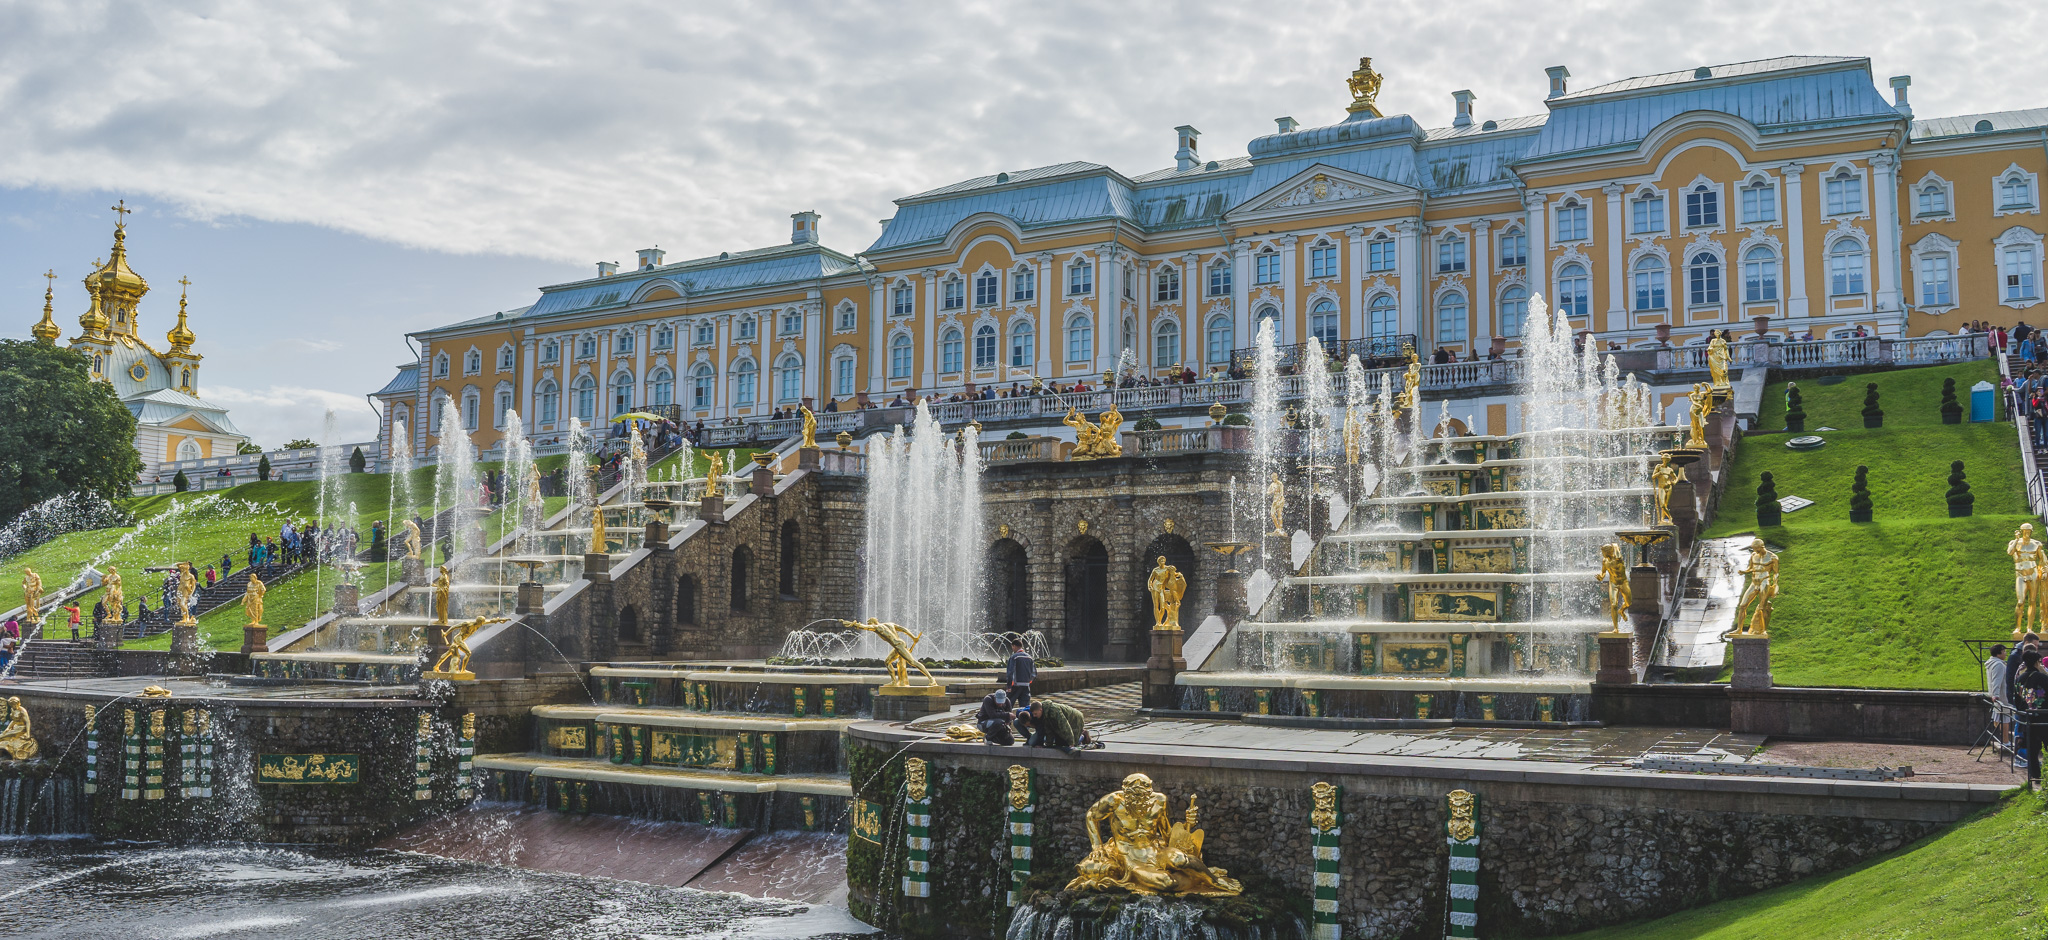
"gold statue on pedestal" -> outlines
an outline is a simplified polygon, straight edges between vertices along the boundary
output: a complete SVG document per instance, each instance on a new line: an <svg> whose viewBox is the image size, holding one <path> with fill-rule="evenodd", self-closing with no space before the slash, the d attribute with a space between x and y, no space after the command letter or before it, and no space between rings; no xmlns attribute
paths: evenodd
<svg viewBox="0 0 2048 940"><path fill-rule="evenodd" d="M891 651L886 661L892 679L884 688L909 688L908 671L913 667L924 676L929 686L939 686L936 680L915 656L914 649L924 634L913 632L899 624L881 622L871 616L865 623L841 620L841 625L875 634L891 647Z"/></svg>
<svg viewBox="0 0 2048 940"><path fill-rule="evenodd" d="M1186 578L1173 566L1168 564L1164 555L1157 557L1157 567L1151 571L1147 586L1152 596L1155 615L1155 629L1181 630L1178 619L1181 602L1186 590Z"/></svg>
<svg viewBox="0 0 2048 940"><path fill-rule="evenodd" d="M1730 345L1725 336L1725 331L1715 330L1708 344L1707 361L1710 373L1712 390L1718 392L1727 392L1731 390L1728 373L1732 355Z"/></svg>
<svg viewBox="0 0 2048 940"><path fill-rule="evenodd" d="M1611 623L1611 632L1620 632L1619 623L1631 601L1631 591L1628 579L1628 567L1624 559L1621 544L1609 543L1601 546L1601 569L1595 580L1604 585Z"/></svg>
<svg viewBox="0 0 2048 940"><path fill-rule="evenodd" d="M4 722L0 722L0 753L4 753L12 760L30 760L38 755L38 746L32 735L29 714L19 698L10 696L5 703L6 711Z"/></svg>
<svg viewBox="0 0 2048 940"><path fill-rule="evenodd" d="M403 540L406 550L405 559L419 559L422 539L420 527L416 522L407 518L403 523L405 534Z"/></svg>
<svg viewBox="0 0 2048 940"><path fill-rule="evenodd" d="M1267 494L1270 506L1270 512L1273 525L1272 534L1284 534L1283 519L1283 513L1285 500L1284 485L1278 473L1272 472L1267 488Z"/></svg>
<svg viewBox="0 0 2048 940"><path fill-rule="evenodd" d="M106 623L121 623L125 621L123 583L117 567L111 565L103 579L104 591L102 600L106 609Z"/></svg>
<svg viewBox="0 0 2048 940"><path fill-rule="evenodd" d="M1396 410L1414 410L1419 403L1419 398L1421 379L1421 363L1413 345L1404 347L1404 354L1407 360L1407 365L1402 377L1402 389L1396 401Z"/></svg>
<svg viewBox="0 0 2048 940"><path fill-rule="evenodd" d="M433 586L434 626L448 626L451 609L451 577L449 569L446 565L440 565Z"/></svg>
<svg viewBox="0 0 2048 940"><path fill-rule="evenodd" d="M1745 585L1736 609L1735 624L1730 635L1761 637L1768 635L1768 625L1774 599L1779 595L1779 557L1767 549L1763 540L1758 538L1752 541L1749 561L1739 572L1745 576Z"/></svg>
<svg viewBox="0 0 2048 940"><path fill-rule="evenodd" d="M1123 418L1112 402L1107 410L1100 415L1097 423L1092 422L1074 408L1070 408L1062 423L1075 429L1078 442L1071 455L1071 460L1083 460L1122 456L1122 450L1118 435Z"/></svg>
<svg viewBox="0 0 2048 940"><path fill-rule="evenodd" d="M1705 429L1707 416L1714 409L1712 390L1708 383L1696 383L1688 396L1691 403L1690 420L1690 433L1686 447L1691 448L1702 448L1708 446Z"/></svg>
<svg viewBox="0 0 2048 940"><path fill-rule="evenodd" d="M32 625L40 622L41 618L39 610L43 592L43 585L40 576L31 568L25 566L22 584L24 592L25 622Z"/></svg>
<svg viewBox="0 0 2048 940"><path fill-rule="evenodd" d="M712 451L708 455L708 464L705 487L703 495L707 498L718 496L720 491L720 482L724 472L722 452Z"/></svg>
<svg viewBox="0 0 2048 940"><path fill-rule="evenodd" d="M1065 890L1119 888L1140 894L1161 895L1237 896L1243 887L1223 869L1207 867L1202 856L1204 833L1199 827L1196 801L1191 796L1183 823L1170 823L1166 795L1155 792L1149 776L1137 772L1125 777L1122 788L1097 800L1085 814L1092 851L1077 866L1077 875Z"/></svg>
<svg viewBox="0 0 2048 940"><path fill-rule="evenodd" d="M1673 524L1670 512L1670 501L1673 488L1682 476L1673 464L1670 456L1666 454L1650 472L1650 481L1654 491L1654 506L1650 524L1660 526Z"/></svg>
<svg viewBox="0 0 2048 940"><path fill-rule="evenodd" d="M605 512L602 506L595 504L596 497L594 495L592 510L592 529L588 552L592 554L608 554L608 541L605 518Z"/></svg>
<svg viewBox="0 0 2048 940"><path fill-rule="evenodd" d="M190 610L191 601L196 592L197 587L191 564L181 561L178 565L176 600L180 614L177 626L191 626L197 623Z"/></svg>
<svg viewBox="0 0 2048 940"><path fill-rule="evenodd" d="M800 447L806 449L817 449L815 437L817 422L816 416L808 406L799 405L802 420Z"/></svg>
<svg viewBox="0 0 2048 940"><path fill-rule="evenodd" d="M481 616L451 627L445 631L447 646L430 670L422 674L424 678L445 679L461 681L473 680L476 676L469 670L472 654L468 641L486 625L507 622L507 618L494 618Z"/></svg>
<svg viewBox="0 0 2048 940"><path fill-rule="evenodd" d="M267 587L254 572L250 572L243 598L248 627L263 627L262 619L264 606L264 596L267 592Z"/></svg>
<svg viewBox="0 0 2048 940"><path fill-rule="evenodd" d="M2014 563L2016 597L2014 639L2020 639L2027 631L2039 632L2043 621L2044 595L2048 595L2048 550L2044 550L2043 543L2033 537L2033 526L2029 523L2022 523L2005 550Z"/></svg>

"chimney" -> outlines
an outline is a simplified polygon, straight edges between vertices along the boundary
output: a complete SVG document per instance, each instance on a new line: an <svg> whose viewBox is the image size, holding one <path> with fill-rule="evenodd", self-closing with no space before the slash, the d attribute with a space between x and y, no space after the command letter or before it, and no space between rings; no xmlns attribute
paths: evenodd
<svg viewBox="0 0 2048 940"><path fill-rule="evenodd" d="M1568 68L1562 65L1547 67L1546 72L1549 79L1549 90L1547 98L1555 98L1567 94L1567 80L1570 76Z"/></svg>
<svg viewBox="0 0 2048 940"><path fill-rule="evenodd" d="M638 269L643 271L658 267L663 263L665 251L657 247L642 249L637 252L638 260Z"/></svg>
<svg viewBox="0 0 2048 940"><path fill-rule="evenodd" d="M1299 125L1297 121L1291 117L1280 117L1275 119L1277 127L1277 133L1285 134L1294 132Z"/></svg>
<svg viewBox="0 0 2048 940"><path fill-rule="evenodd" d="M1453 123L1453 127L1465 127L1473 123L1472 116L1472 104L1476 96L1469 90L1460 90L1452 92L1457 111Z"/></svg>
<svg viewBox="0 0 2048 940"><path fill-rule="evenodd" d="M791 242L815 244L819 243L818 223L821 217L814 209L792 214L792 229Z"/></svg>
<svg viewBox="0 0 2048 940"><path fill-rule="evenodd" d="M882 234L885 234L890 225L893 221L893 217L889 218L878 220L878 224Z"/></svg>
<svg viewBox="0 0 2048 940"><path fill-rule="evenodd" d="M616 273L618 266L617 262L597 262L596 265L598 273L599 278L612 276Z"/></svg>
<svg viewBox="0 0 2048 940"><path fill-rule="evenodd" d="M1178 149L1175 155L1177 169L1185 171L1201 163L1197 153L1197 142L1200 132L1191 125L1183 125L1175 128L1178 136Z"/></svg>
<svg viewBox="0 0 2048 940"><path fill-rule="evenodd" d="M1912 80L1910 75L1896 75L1889 79L1890 86L1894 92L1895 100L1894 107L1896 111L1910 118L1913 113L1908 98L1908 93Z"/></svg>

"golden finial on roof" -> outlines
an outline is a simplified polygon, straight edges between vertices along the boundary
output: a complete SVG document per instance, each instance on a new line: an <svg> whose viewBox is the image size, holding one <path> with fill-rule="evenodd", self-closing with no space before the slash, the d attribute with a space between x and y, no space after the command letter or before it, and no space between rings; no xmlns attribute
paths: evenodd
<svg viewBox="0 0 2048 940"><path fill-rule="evenodd" d="M146 280L132 270L126 261L125 236L125 216L135 211L125 207L125 200L110 208L117 213L117 226L111 255L103 265L96 263L95 276L103 281L108 290L103 291L102 304L132 313L135 304L149 289Z"/></svg>
<svg viewBox="0 0 2048 940"><path fill-rule="evenodd" d="M176 325L166 334L173 352L188 352L196 339L195 334L188 328L186 311L187 297L186 290L191 282L188 277L180 277L181 290L180 303Z"/></svg>
<svg viewBox="0 0 2048 940"><path fill-rule="evenodd" d="M108 321L101 309L99 271L104 262L96 258L93 263L95 272L85 279L84 283L89 295L89 309L80 317L79 321L87 339L100 337L107 329Z"/></svg>
<svg viewBox="0 0 2048 940"><path fill-rule="evenodd" d="M61 334L61 329L53 320L53 297L55 274L53 268L44 275L49 282L46 288L45 304L42 318L32 329L32 335L39 341L47 345L54 345L56 340Z"/></svg>
<svg viewBox="0 0 2048 940"><path fill-rule="evenodd" d="M1384 78L1371 67L1371 57L1362 57L1359 62L1359 67L1352 73L1347 83L1354 99L1346 110L1351 113L1367 113L1374 117L1383 117L1376 105L1376 99Z"/></svg>

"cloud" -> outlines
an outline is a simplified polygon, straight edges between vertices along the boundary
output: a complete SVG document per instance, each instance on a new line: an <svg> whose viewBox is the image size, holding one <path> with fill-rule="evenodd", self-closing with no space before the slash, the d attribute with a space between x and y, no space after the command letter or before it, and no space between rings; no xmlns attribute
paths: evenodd
<svg viewBox="0 0 2048 940"><path fill-rule="evenodd" d="M271 450L289 441L306 435L322 443L355 443L376 439L379 417L363 396L315 388L273 385L259 390L216 384L202 388L202 395L213 403L227 408L240 430L259 445Z"/></svg>

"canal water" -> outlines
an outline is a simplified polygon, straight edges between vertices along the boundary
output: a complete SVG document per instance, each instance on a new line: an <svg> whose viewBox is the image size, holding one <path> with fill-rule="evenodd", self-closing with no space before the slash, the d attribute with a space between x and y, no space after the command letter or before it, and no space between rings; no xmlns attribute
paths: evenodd
<svg viewBox="0 0 2048 940"><path fill-rule="evenodd" d="M0 937L76 940L239 940L514 940L518 938L732 938L736 940L801 940L871 933L840 907L490 865L382 849L352 851L266 846L131 846L60 840L17 839L0 842Z"/></svg>

